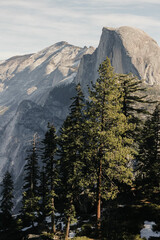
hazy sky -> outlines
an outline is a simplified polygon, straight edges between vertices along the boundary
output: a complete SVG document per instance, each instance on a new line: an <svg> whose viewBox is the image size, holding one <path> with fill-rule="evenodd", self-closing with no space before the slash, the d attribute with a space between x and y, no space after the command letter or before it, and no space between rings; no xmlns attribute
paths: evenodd
<svg viewBox="0 0 160 240"><path fill-rule="evenodd" d="M160 46L160 0L0 0L0 59L4 59L15 55L36 52L57 42L62 41L66 41L74 45L82 46L92 46L97 47L99 42L100 37L103 26L113 27L126 26L131 26L139 28L146 32L157 41Z"/></svg>

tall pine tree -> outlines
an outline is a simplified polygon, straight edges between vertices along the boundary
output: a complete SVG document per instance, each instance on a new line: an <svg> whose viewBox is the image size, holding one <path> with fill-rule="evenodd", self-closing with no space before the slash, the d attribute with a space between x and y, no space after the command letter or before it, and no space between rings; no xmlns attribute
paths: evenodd
<svg viewBox="0 0 160 240"><path fill-rule="evenodd" d="M128 124L127 119L122 110L123 106L122 103L123 99L117 75L113 71L113 70L108 57L99 67L99 78L91 91L89 98L90 100L88 112L88 119L87 121L89 133L89 138L88 140L89 144L88 153L86 153L88 159L90 172L91 176L90 175L91 183L96 188L97 200L97 228L99 233L101 226L101 205L102 199L111 199L115 198L118 192L118 187L117 182L122 182L127 184L131 184L132 174L132 170L129 166L130 161L132 158L132 150L130 146L133 142L133 140L126 136L126 132L134 130L133 124Z"/></svg>
<svg viewBox="0 0 160 240"><path fill-rule="evenodd" d="M142 138L140 145L140 149L138 158L137 173L138 174L137 179L137 183L139 186L141 190L145 195L146 196L151 199L154 200L154 195L158 196L160 192L160 139L160 104L158 104L155 109L152 116L146 120L145 124L143 129L141 138Z"/></svg>
<svg viewBox="0 0 160 240"><path fill-rule="evenodd" d="M50 211L48 209L48 194L49 192L47 182L47 178L44 166L43 164L41 171L40 172L39 181L40 179L39 190L39 198L40 196L39 207L40 211L39 212L39 224L42 231L47 230L48 230L48 224L47 226L46 216L47 218L50 214Z"/></svg>
<svg viewBox="0 0 160 240"><path fill-rule="evenodd" d="M80 193L81 188L83 185L83 178L82 173L83 163L82 158L83 160L83 153L84 145L83 138L84 140L83 129L84 126L83 121L84 121L83 116L84 98L79 84L76 89L78 95L73 98L73 102L70 107L70 113L63 125L61 131L59 142L59 154L60 158L59 160L60 164L60 168L59 170L60 174L61 186L61 196L64 200L64 213L66 221L66 227L65 240L67 240L69 235L69 230L71 221L75 218L76 214L75 209L75 202L77 198Z"/></svg>
<svg viewBox="0 0 160 240"><path fill-rule="evenodd" d="M123 94L123 100L122 105L123 103L122 110L123 108L123 113L128 117L132 116L131 121L136 124L139 123L140 119L139 114L143 114L147 113L147 105L143 105L146 103L147 103L151 102L147 100L147 96L146 93L147 89L141 85L143 85L143 84L142 80L138 79L138 77L134 76L130 73L131 74L117 74L117 76L120 82L120 86Z"/></svg>
<svg viewBox="0 0 160 240"><path fill-rule="evenodd" d="M13 182L11 174L7 171L4 176L3 178L2 185L2 191L1 193L2 197L1 201L0 206L2 221L2 230L5 231L10 231L13 226L13 224L14 220L12 216L13 212L12 213L13 207L13 201L14 197L13 195L13 191L14 185L13 187Z"/></svg>
<svg viewBox="0 0 160 240"><path fill-rule="evenodd" d="M123 99L122 102L122 109L124 114L127 118L129 122L134 124L134 132L132 128L132 130L127 131L126 135L134 139L134 144L131 146L135 149L134 160L135 160L138 157L141 143L143 140L142 134L145 120L150 114L149 110L148 112L149 105L151 105L156 102L155 101L151 101L150 97L147 96L147 89L142 80L130 73L131 74L117 74L118 79L120 83L120 90L122 94ZM123 184L122 183L121 188L126 192L127 187ZM134 171L136 171L136 168L134 168ZM135 161L134 161L134 165L135 165Z"/></svg>
<svg viewBox="0 0 160 240"><path fill-rule="evenodd" d="M23 220L27 225L30 225L30 223L34 229L35 225L35 222L37 222L37 216L39 213L39 199L38 186L39 174L38 159L36 147L36 133L33 138L33 144L32 149L28 155L26 159L26 164L24 169L25 173L23 191L24 189L22 203L22 207L21 211Z"/></svg>
<svg viewBox="0 0 160 240"><path fill-rule="evenodd" d="M45 217L50 216L51 218L51 231L54 235L56 231L55 224L55 197L56 195L55 190L57 186L58 181L57 164L57 160L55 159L55 155L57 151L57 140L56 131L53 125L48 124L48 131L46 132L45 137L42 143L43 143L43 152L42 156L43 162L43 170L41 174L41 190L42 196L41 200L43 219L45 219Z"/></svg>
<svg viewBox="0 0 160 240"><path fill-rule="evenodd" d="M135 147L137 151L140 139L140 134L139 134L143 127L144 122L143 120L150 114L147 109L148 108L148 104L155 103L155 102L148 99L147 93L147 89L144 85L143 81L141 80L137 77L130 73L131 74L117 74L118 79L120 84L120 90L122 94L123 98L122 104L122 108L124 115L128 118L129 122L134 123L135 125L135 130L133 131L129 131L128 134L130 137L130 134L133 139L134 137L134 142L137 143Z"/></svg>

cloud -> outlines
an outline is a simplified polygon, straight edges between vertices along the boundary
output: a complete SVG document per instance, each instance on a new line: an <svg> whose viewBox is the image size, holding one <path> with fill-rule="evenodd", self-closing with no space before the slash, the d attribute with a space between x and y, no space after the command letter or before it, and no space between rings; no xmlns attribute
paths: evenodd
<svg viewBox="0 0 160 240"><path fill-rule="evenodd" d="M7 55L9 51L17 53L24 52L34 52L55 43L56 42L64 40L72 44L81 46L88 45L86 46L92 45L96 47L98 44L101 32L102 26L114 27L118 27L122 25L128 25L140 28L159 40L159 34L160 20L158 8L160 3L160 0L80 0L53 0L0 0L0 29L2 34L0 36L0 60L4 49ZM157 10L157 16L155 13Z"/></svg>
<svg viewBox="0 0 160 240"><path fill-rule="evenodd" d="M139 4L144 3L159 4L160 4L160 1L158 0L92 0L92 3L99 4L106 3L106 4L110 3L114 5L116 4L125 5L123 4L128 5L137 4L137 3ZM90 0L87 1L90 2Z"/></svg>
<svg viewBox="0 0 160 240"><path fill-rule="evenodd" d="M117 26L126 25L126 23L130 26L137 26L140 28L153 27L160 27L160 20L157 20L153 18L144 16L139 16L132 14L112 14L100 15L96 14L91 16L92 22L97 25L102 25L107 24L110 26Z"/></svg>

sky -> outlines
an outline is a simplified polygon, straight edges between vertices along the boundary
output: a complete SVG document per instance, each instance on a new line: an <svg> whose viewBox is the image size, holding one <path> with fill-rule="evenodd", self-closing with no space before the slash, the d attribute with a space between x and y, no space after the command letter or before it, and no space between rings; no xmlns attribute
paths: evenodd
<svg viewBox="0 0 160 240"><path fill-rule="evenodd" d="M160 0L0 0L0 60L2 60L16 55L20 55L37 52L58 42L62 41L66 41L71 44L82 47L87 46L87 47L92 46L97 47L98 45L103 27L111 27L130 26L140 28L157 41L160 46Z"/></svg>

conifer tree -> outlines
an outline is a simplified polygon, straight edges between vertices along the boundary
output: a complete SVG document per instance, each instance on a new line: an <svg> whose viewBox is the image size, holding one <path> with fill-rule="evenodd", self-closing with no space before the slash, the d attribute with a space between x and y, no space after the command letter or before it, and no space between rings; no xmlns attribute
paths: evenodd
<svg viewBox="0 0 160 240"><path fill-rule="evenodd" d="M44 164L42 167L42 171L41 169L40 174L39 181L40 179L39 190L39 195L40 199L39 206L40 211L39 212L39 224L41 225L41 229L44 230L46 229L47 225L46 221L46 217L49 215L48 206L48 200L47 198L49 190L48 192L48 190L47 179L44 167Z"/></svg>
<svg viewBox="0 0 160 240"><path fill-rule="evenodd" d="M39 175L38 158L36 148L36 135L35 133L33 140L33 144L31 152L28 155L26 159L26 164L24 169L25 173L24 182L23 190L24 188L22 203L22 208L21 210L23 221L28 223L26 224L31 224L33 228L35 227L35 223L37 220L37 215L39 212L39 202L38 185Z"/></svg>
<svg viewBox="0 0 160 240"><path fill-rule="evenodd" d="M149 115L150 117L150 112L148 111L148 107L151 103L152 104L156 102L151 100L147 95L147 89L144 85L143 81L136 76L130 73L131 74L117 74L120 84L120 90L122 94L123 98L122 105L122 109L124 114L127 118L129 122L134 124L134 132L132 128L132 130L127 131L126 135L134 139L134 143L132 146L135 150L134 158L136 159L139 154L139 148L143 139L142 134L145 120ZM125 185L121 185L124 191L126 189Z"/></svg>
<svg viewBox="0 0 160 240"><path fill-rule="evenodd" d="M13 191L14 187L13 186L13 182L11 174L7 171L6 172L3 178L2 185L2 191L1 193L2 197L0 205L0 209L2 213L1 212L2 222L2 230L5 231L10 231L13 226L13 222L14 220L12 216L13 204L13 198L14 200Z"/></svg>
<svg viewBox="0 0 160 240"><path fill-rule="evenodd" d="M147 89L141 85L144 83L137 77L130 73L131 74L117 74L118 78L120 82L120 86L123 94L123 103L122 101L123 107L122 106L123 112L127 117L132 116L131 122L132 120L132 122L137 124L140 120L140 119L138 116L138 114L143 114L147 113L146 108L145 110L146 105L144 105L144 104L150 102L145 98L147 98L146 91Z"/></svg>
<svg viewBox="0 0 160 240"><path fill-rule="evenodd" d="M152 116L146 120L142 133L142 139L140 145L140 149L138 158L137 173L138 174L137 179L137 183L142 185L141 186L141 190L146 194L144 195L153 199L153 195L155 192L157 196L160 192L160 173L159 175L160 169L160 104L158 104L155 109Z"/></svg>
<svg viewBox="0 0 160 240"><path fill-rule="evenodd" d="M65 240L68 240L69 230L71 221L75 218L76 214L75 209L75 202L80 192L80 190L83 184L82 167L83 169L83 147L84 149L83 140L84 136L83 135L83 127L84 127L83 123L84 119L83 118L83 114L84 100L80 85L78 85L76 89L78 95L73 98L73 102L70 107L70 114L66 119L62 127L59 142L60 170L59 168L60 175L61 185L61 196L64 200L64 213L66 221L66 225Z"/></svg>
<svg viewBox="0 0 160 240"><path fill-rule="evenodd" d="M88 176L96 190L97 198L97 228L99 233L101 226L101 205L102 199L111 199L115 198L118 192L118 187L117 182L122 182L130 185L132 181L132 170L129 166L130 161L132 158L132 150L130 146L134 140L126 136L126 132L134 129L133 124L129 124L125 115L123 114L122 107L123 98L120 89L119 82L117 76L113 71L109 58L108 58L99 66L99 78L93 88L90 92L90 100L88 112L88 119L87 121L89 133L89 146L87 156L89 169L92 169L90 177Z"/></svg>
<svg viewBox="0 0 160 240"><path fill-rule="evenodd" d="M136 148L138 149L139 142L140 140L140 136L139 132L143 129L143 124L144 116L148 116L150 114L147 110L148 104L151 103L156 103L150 100L149 100L146 94L147 89L142 85L144 85L142 80L130 73L131 74L117 74L120 84L120 90L122 94L123 98L122 104L122 108L124 115L128 118L129 122L134 123L135 127L134 131L129 131L128 134L129 135L131 134L134 139L135 143L137 144Z"/></svg>
<svg viewBox="0 0 160 240"><path fill-rule="evenodd" d="M43 157L42 155L43 160L43 164L44 168L41 176L41 183L42 183L41 187L43 188L42 195L43 214L45 219L45 216L50 216L51 218L51 231L54 235L56 231L55 224L55 197L56 195L55 190L57 186L58 179L57 166L57 160L55 159L55 155L57 151L57 140L56 131L53 125L48 124L48 130L45 135L45 137L42 143L43 143ZM46 185L44 187L43 183L44 184Z"/></svg>

